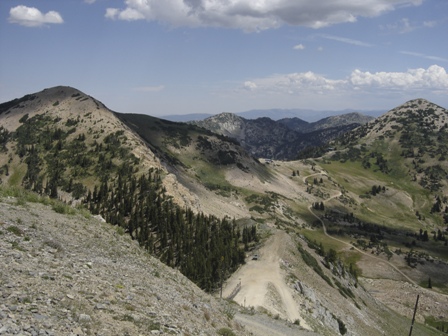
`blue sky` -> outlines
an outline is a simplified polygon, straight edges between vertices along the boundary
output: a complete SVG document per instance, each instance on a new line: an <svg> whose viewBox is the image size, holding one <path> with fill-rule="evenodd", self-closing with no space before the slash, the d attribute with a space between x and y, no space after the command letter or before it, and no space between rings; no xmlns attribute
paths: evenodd
<svg viewBox="0 0 448 336"><path fill-rule="evenodd" d="M239 112L252 109L293 108L324 110L358 109L363 110L388 110L408 100L421 97L448 108L448 1L442 0L154 0L0 0L0 103L56 85L72 86L100 100L115 111L141 113L157 116L172 114Z"/></svg>

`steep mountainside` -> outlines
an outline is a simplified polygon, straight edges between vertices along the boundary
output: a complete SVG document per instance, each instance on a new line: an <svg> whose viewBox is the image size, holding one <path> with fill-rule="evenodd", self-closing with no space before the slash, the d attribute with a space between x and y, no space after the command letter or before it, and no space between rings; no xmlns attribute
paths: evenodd
<svg viewBox="0 0 448 336"><path fill-rule="evenodd" d="M83 211L77 211L57 202L50 207L49 200L24 193L10 193L0 188L0 297L0 335L52 335L56 336L93 335L157 335L161 334L200 335L227 335L231 331L239 335L249 335L233 318L236 310L224 301L219 301L202 291L179 272L167 266L148 254L118 228L104 222L100 217L95 218Z"/></svg>
<svg viewBox="0 0 448 336"><path fill-rule="evenodd" d="M23 98L19 100L0 105L1 139L0 165L2 182L7 185L20 186L40 194L63 199L74 204L82 204L94 214L101 214L109 223L117 225L125 230L147 250L157 256L168 265L177 267L187 276L201 287L210 291L217 286L218 280L232 272L244 259L243 243L240 230L230 218L216 217L213 212L204 213L199 211L203 202L177 181L174 175L169 174L166 167L174 167L177 163L162 146L169 148L185 140L181 135L178 140L174 129L160 138L157 155L148 148L150 144L132 131L101 103L72 88L56 87ZM198 158L204 161L213 160L212 165L228 165L248 169L239 160L239 154L244 154L241 148L239 153L227 148L231 145L223 141L222 150L202 156L198 150ZM200 138L205 147L212 144L205 138ZM254 239L254 235L246 238L246 243ZM221 255L226 255L225 261L219 260ZM204 249L209 249L209 254L204 255ZM162 164L158 156L167 162Z"/></svg>
<svg viewBox="0 0 448 336"><path fill-rule="evenodd" d="M217 133L222 134L235 139L247 150L255 156L260 158L281 159L285 159L289 160L296 159L299 152L304 149L311 146L320 146L350 130L374 118L355 113L342 116L330 117L314 123L309 123L298 118L288 118L275 121L267 117L255 119L245 119L234 114L228 113L223 113L218 115L210 117L202 121L195 121L190 123L200 126Z"/></svg>

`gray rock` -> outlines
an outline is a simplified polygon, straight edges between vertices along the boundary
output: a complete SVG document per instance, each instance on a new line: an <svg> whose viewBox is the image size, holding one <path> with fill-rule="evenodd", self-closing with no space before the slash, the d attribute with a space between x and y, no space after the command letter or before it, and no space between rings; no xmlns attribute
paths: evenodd
<svg viewBox="0 0 448 336"><path fill-rule="evenodd" d="M6 334L9 330L9 326L4 325L4 327L3 325L0 329L0 335L6 335Z"/></svg>
<svg viewBox="0 0 448 336"><path fill-rule="evenodd" d="M17 311L18 307L15 305L9 305L7 306L10 311L12 312Z"/></svg>
<svg viewBox="0 0 448 336"><path fill-rule="evenodd" d="M88 323L92 321L90 320L92 320L90 315L84 314L80 314L78 318L78 322L83 323Z"/></svg>
<svg viewBox="0 0 448 336"><path fill-rule="evenodd" d="M314 290L308 287L301 282L299 281L297 281L294 287L298 291L313 303L317 302L316 301L316 298Z"/></svg>
<svg viewBox="0 0 448 336"><path fill-rule="evenodd" d="M40 321L44 320L48 317L40 314L35 314L33 315L34 319L35 319L39 321Z"/></svg>
<svg viewBox="0 0 448 336"><path fill-rule="evenodd" d="M98 303L97 305L96 303L95 309L99 310L103 310L107 309L107 306L104 304L102 304Z"/></svg>

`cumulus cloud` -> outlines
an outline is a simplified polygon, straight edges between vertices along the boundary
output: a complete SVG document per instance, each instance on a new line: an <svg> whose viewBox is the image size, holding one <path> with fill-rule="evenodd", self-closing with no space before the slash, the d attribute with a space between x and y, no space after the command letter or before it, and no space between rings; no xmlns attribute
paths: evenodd
<svg viewBox="0 0 448 336"><path fill-rule="evenodd" d="M245 81L243 87L244 85L244 88L251 91L257 89L257 85L254 82L250 81Z"/></svg>
<svg viewBox="0 0 448 336"><path fill-rule="evenodd" d="M305 48L306 47L302 44L299 44L295 46L292 48L295 50L304 50Z"/></svg>
<svg viewBox="0 0 448 336"><path fill-rule="evenodd" d="M306 72L304 73L295 73L280 75L282 74L275 75L265 78L254 79L250 81L246 81L244 84L244 88L249 89L254 92L267 93L271 94L276 93L298 94L306 92L322 93L325 91L331 91L336 90L344 86L344 81L328 79L321 75L311 72Z"/></svg>
<svg viewBox="0 0 448 336"><path fill-rule="evenodd" d="M393 10L398 6L420 5L423 0L368 0L362 1L342 0L327 2L312 0L182 0L125 0L124 8L109 8L106 13L106 17L113 19L130 20L145 19L149 21L163 22L173 26L186 26L193 27L208 26L234 28L249 31L259 31L278 27L284 25L304 26L315 28L320 28L336 24L356 21L358 17L374 17Z"/></svg>
<svg viewBox="0 0 448 336"><path fill-rule="evenodd" d="M349 79L349 83L356 87L360 87L403 90L427 90L427 89L436 91L443 90L448 90L448 75L443 67L433 65L426 69L421 68L415 69L410 69L406 72L378 72L374 73L366 72L362 72L358 70L353 71Z"/></svg>
<svg viewBox="0 0 448 336"><path fill-rule="evenodd" d="M47 24L59 24L63 23L63 19L59 13L54 11L50 11L45 14L36 8L20 5L10 9L9 22L17 24L28 27L38 27L43 26Z"/></svg>
<svg viewBox="0 0 448 336"><path fill-rule="evenodd" d="M113 8L107 8L105 16L107 18L115 20L116 19L128 21L132 21L144 19L144 15L140 12L132 8L127 8L124 10L120 11L119 9Z"/></svg>
<svg viewBox="0 0 448 336"><path fill-rule="evenodd" d="M448 94L448 75L445 69L437 65L433 65L426 69L421 68L415 69L410 69L405 72L377 72L373 73L359 70L354 70L348 77L341 79L330 79L325 76L311 72L297 73L278 75L246 81L243 85L244 88L261 94L272 93L301 95L308 94L345 94L356 91L377 92L382 91L386 93L392 90L396 92L420 91Z"/></svg>

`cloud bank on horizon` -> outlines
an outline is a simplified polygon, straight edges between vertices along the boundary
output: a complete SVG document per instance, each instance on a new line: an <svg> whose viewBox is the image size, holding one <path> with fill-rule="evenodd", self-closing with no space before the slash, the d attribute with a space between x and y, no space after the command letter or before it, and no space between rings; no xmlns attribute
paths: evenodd
<svg viewBox="0 0 448 336"><path fill-rule="evenodd" d="M329 93L335 91L341 92L344 91L361 90L370 91L375 90L382 91L397 90L418 91L430 88L436 92L445 93L448 91L448 74L444 68L436 65L432 65L427 69L410 69L405 72L375 72L377 73L364 72L357 69L352 72L348 78L336 80L325 78L324 76L316 74L312 72L287 74L283 75L276 75L244 82L243 87L251 91L259 91L264 93L278 91L298 94L306 92L313 92L319 94Z"/></svg>
<svg viewBox="0 0 448 336"><path fill-rule="evenodd" d="M444 64L448 63L448 51L441 34L448 22L443 12L448 6L434 0L339 0L330 2L315 0L119 0L110 1L86 0L74 3L24 0L18 6L17 1L7 0L0 7L10 4L9 13L1 25L46 29L38 36L43 39L45 34L57 36L59 27L70 25L67 42L59 38L61 48L70 43L81 46L79 50L70 48L74 55L57 51L54 53L68 57L78 70L87 67L99 76L92 82L83 82L78 73L74 76L81 87L96 84L88 93L108 96L105 102L119 110L127 109L126 102L130 103L134 112L143 112L148 105L163 114L176 114L175 110L188 108L187 113L198 112L213 113L258 108L285 108L304 107L326 109L334 105L338 108L356 108L364 102L375 108L394 100L428 96L448 105L448 75ZM91 60L83 58L82 39L89 40L99 54ZM84 25L90 27L93 36L76 36L75 29ZM48 72L53 82L63 83L56 73ZM72 8L87 14L83 17L71 15ZM8 28L14 34L26 37L26 32ZM32 55L22 66L33 66ZM110 57L111 47L117 50L117 57ZM39 52L40 57L54 57L46 52ZM110 93L106 94L104 89L98 89L101 85L109 87ZM0 79L0 88L5 87L7 81ZM40 77L36 82L53 83ZM0 71L7 73L6 67L0 63ZM10 37L0 32L1 41ZM108 47L103 41L114 41ZM220 111L210 110L220 105ZM100 73L107 77L100 81ZM51 67L55 65L41 61Z"/></svg>

